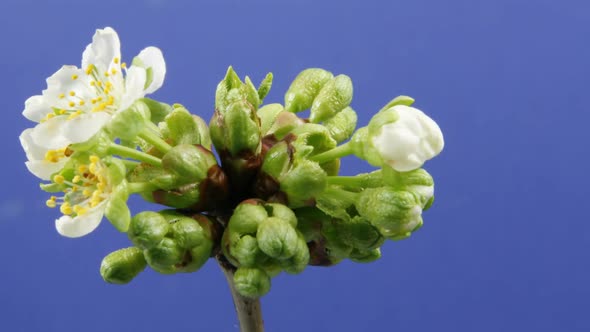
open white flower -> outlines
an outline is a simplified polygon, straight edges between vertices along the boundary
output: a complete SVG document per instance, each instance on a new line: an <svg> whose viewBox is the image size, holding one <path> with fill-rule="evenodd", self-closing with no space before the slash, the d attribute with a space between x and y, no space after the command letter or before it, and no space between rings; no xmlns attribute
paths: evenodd
<svg viewBox="0 0 590 332"><path fill-rule="evenodd" d="M19 138L20 142L24 149L28 160L25 164L28 170L36 176L43 180L50 180L51 175L61 170L67 162L72 151L68 150L67 148L55 149L47 149L36 144L31 137L32 127L23 131Z"/></svg>
<svg viewBox="0 0 590 332"><path fill-rule="evenodd" d="M396 105L377 114L374 118L377 123L373 124L369 124L369 142L376 151L383 162L397 171L404 172L413 170L422 166L424 162L434 157L440 153L444 146L444 142L443 135L438 125L434 121L421 111L415 108L403 105Z"/></svg>
<svg viewBox="0 0 590 332"><path fill-rule="evenodd" d="M149 47L140 52L129 68L121 61L119 36L111 27L96 31L92 43L88 45L83 53L81 68L67 65L63 67L47 79L47 88L42 94L30 97L25 103L24 116L30 120L40 123L26 135L38 146L48 149L59 149L70 144L86 141L103 128L115 112L125 109L138 99L157 90L163 84L166 68L161 51L154 47Z"/></svg>
<svg viewBox="0 0 590 332"><path fill-rule="evenodd" d="M63 197L52 196L47 200L46 205L52 208L59 207L63 216L56 220L56 228L59 234L68 237L81 237L91 232L98 227L105 213L109 201L113 196L117 184L113 182L107 166L96 156L90 156L90 163L78 165L70 179L66 179L63 175L55 175L52 180L55 183L63 186Z"/></svg>

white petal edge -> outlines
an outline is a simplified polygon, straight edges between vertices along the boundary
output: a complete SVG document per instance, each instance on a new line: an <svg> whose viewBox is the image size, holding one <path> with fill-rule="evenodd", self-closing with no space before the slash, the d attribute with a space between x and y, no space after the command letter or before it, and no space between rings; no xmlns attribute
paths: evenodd
<svg viewBox="0 0 590 332"><path fill-rule="evenodd" d="M64 137L72 144L77 143L86 142L97 133L109 122L111 115L105 112L97 112L95 113L91 113L83 114L73 119L67 120L64 125L63 132Z"/></svg>
<svg viewBox="0 0 590 332"><path fill-rule="evenodd" d="M166 66L163 55L160 49L156 47L147 47L139 53L138 57L141 61L146 71L151 67L152 75L152 80L149 86L145 89L145 93L148 94L152 93L159 89L163 84L166 72Z"/></svg>
<svg viewBox="0 0 590 332"><path fill-rule="evenodd" d="M85 70L91 64L98 67L101 70L108 70L113 61L114 58L120 58L120 41L117 32L109 26L104 29L97 29L93 37L92 43L87 46L82 56L82 69Z"/></svg>
<svg viewBox="0 0 590 332"><path fill-rule="evenodd" d="M34 143L32 136L33 128L28 128L23 131L19 137L19 140L26 154L28 160L40 160L44 159L46 151L48 150L41 147Z"/></svg>
<svg viewBox="0 0 590 332"><path fill-rule="evenodd" d="M42 180L46 180L47 181L51 180L51 175L63 169L69 158L65 158L55 163L44 161L39 160L29 161L25 162L27 169L33 174Z"/></svg>
<svg viewBox="0 0 590 332"><path fill-rule="evenodd" d="M146 70L138 66L131 66L127 71L127 75L125 81L125 92L122 97L119 106L119 110L123 110L127 108L137 100L145 96L145 91L144 89L146 81Z"/></svg>
<svg viewBox="0 0 590 332"><path fill-rule="evenodd" d="M22 113L24 117L30 120L38 123L48 114L53 112L49 104L45 102L45 98L40 95L36 95L29 98L25 101L25 108Z"/></svg>
<svg viewBox="0 0 590 332"><path fill-rule="evenodd" d="M103 202L88 211L88 212L81 216L77 216L73 218L70 216L65 215L56 220L56 229L59 234L66 237L75 238L84 236L96 229L101 222L106 208L106 201Z"/></svg>
<svg viewBox="0 0 590 332"><path fill-rule="evenodd" d="M49 149L56 149L63 148L71 143L63 136L63 127L67 120L65 116L58 116L41 123L34 127L30 134L32 139L35 144L42 148Z"/></svg>

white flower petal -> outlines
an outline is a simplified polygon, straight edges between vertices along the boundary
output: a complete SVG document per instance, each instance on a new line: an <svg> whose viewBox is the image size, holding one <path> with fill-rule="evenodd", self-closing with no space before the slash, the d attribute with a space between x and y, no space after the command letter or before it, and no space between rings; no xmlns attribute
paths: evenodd
<svg viewBox="0 0 590 332"><path fill-rule="evenodd" d="M88 234L97 228L101 221L105 211L107 201L104 201L88 211L84 215L73 217L65 215L56 220L56 229L60 235L72 238L80 237Z"/></svg>
<svg viewBox="0 0 590 332"><path fill-rule="evenodd" d="M125 82L125 92L122 97L120 103L119 109L123 110L127 108L138 99L145 97L145 91L144 89L146 81L146 73L145 69L137 66L132 66L127 70L127 74Z"/></svg>
<svg viewBox="0 0 590 332"><path fill-rule="evenodd" d="M34 143L32 136L33 128L28 128L23 131L19 137L19 140L26 154L28 160L42 160L48 150L41 147Z"/></svg>
<svg viewBox="0 0 590 332"><path fill-rule="evenodd" d="M46 115L53 112L52 108L50 106L46 101L44 97L40 95L36 95L29 98L25 101L25 108L22 113L26 118L30 120L35 122L39 122L46 117Z"/></svg>
<svg viewBox="0 0 590 332"><path fill-rule="evenodd" d="M151 81L149 85L145 90L145 93L148 94L152 93L161 87L163 83L165 77L166 69L166 65L164 60L163 55L160 49L156 47L147 47L139 53L138 57L141 61L147 72L151 67Z"/></svg>
<svg viewBox="0 0 590 332"><path fill-rule="evenodd" d="M94 95L94 91L89 89L89 85L88 78L84 71L74 66L67 65L62 67L46 80L47 84L47 89L43 91L43 95L45 102L55 108L63 109L67 109L70 101L78 102L81 98L88 99ZM69 95L74 92L74 96Z"/></svg>
<svg viewBox="0 0 590 332"><path fill-rule="evenodd" d="M34 127L30 133L33 142L38 146L47 149L56 149L63 148L71 143L63 136L63 126L67 121L65 116L57 116L41 123Z"/></svg>
<svg viewBox="0 0 590 332"><path fill-rule="evenodd" d="M82 67L84 70L91 64L95 66L101 71L110 70L113 64L113 60L116 58L120 58L120 41L116 31L109 27L104 28L106 29L98 29L94 35L92 43L88 45L83 53L82 60Z"/></svg>
<svg viewBox="0 0 590 332"><path fill-rule="evenodd" d="M61 170L65 165L69 158L64 158L59 161L54 163L42 160L37 160L29 161L25 162L27 169L33 174L42 180L46 180L47 181L51 180L51 175Z"/></svg>
<svg viewBox="0 0 590 332"><path fill-rule="evenodd" d="M111 117L107 112L96 112L92 113L83 114L75 118L69 120L64 124L63 135L70 143L79 143L87 141L89 139L104 127Z"/></svg>

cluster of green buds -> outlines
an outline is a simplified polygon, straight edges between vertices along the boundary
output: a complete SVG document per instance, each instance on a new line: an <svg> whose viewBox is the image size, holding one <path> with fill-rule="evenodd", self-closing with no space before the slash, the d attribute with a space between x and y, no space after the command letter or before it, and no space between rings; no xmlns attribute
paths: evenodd
<svg viewBox="0 0 590 332"><path fill-rule="evenodd" d="M62 216L56 220L56 230L66 237L80 237L92 232L105 216L119 231L127 234L133 246L108 254L99 269L105 281L120 284L128 283L149 265L155 271L164 274L196 272L212 256L231 270L235 289L245 297L258 298L270 290L271 278L282 272L300 274L308 265L329 266L346 259L358 262L371 262L381 257L380 248L385 241L406 239L423 225L422 212L431 207L434 197L434 181L421 165L442 151L444 143L441 131L435 122L412 105L415 100L405 96L396 97L375 115L366 127L357 129L357 115L351 107L353 88L351 78L317 68L306 69L295 78L285 95L284 103L262 104L272 85L273 75L268 73L257 88L247 76L243 82L231 66L217 87L214 112L209 124L179 104L169 104L146 98L164 83L165 65L161 52L155 47L147 47L136 57L129 68L121 61L118 35L110 27L98 31L84 53L81 68L66 65L48 79L48 88L41 94L27 99L23 114L37 125L22 132L20 139L27 156L26 167L44 182L40 187L51 194L45 205L61 210ZM352 176L339 176L341 158L353 154L378 168L374 172ZM133 215L127 203L131 194L138 194L147 201L165 206L163 211L143 211ZM301 116L308 109L309 119Z"/></svg>

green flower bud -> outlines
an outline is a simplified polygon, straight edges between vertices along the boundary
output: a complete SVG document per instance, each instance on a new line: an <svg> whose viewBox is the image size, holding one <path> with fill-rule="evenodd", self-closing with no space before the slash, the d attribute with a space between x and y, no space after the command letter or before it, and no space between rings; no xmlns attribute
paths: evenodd
<svg viewBox="0 0 590 332"><path fill-rule="evenodd" d="M250 235L245 235L240 237L236 243L230 247L230 255L238 262L240 267L254 267L257 265L257 261L263 253L258 246L257 239Z"/></svg>
<svg viewBox="0 0 590 332"><path fill-rule="evenodd" d="M338 228L343 239L346 243L359 250L371 250L379 247L383 244L384 240L378 229L377 229L367 220L359 216L355 216L352 220L342 223Z"/></svg>
<svg viewBox="0 0 590 332"><path fill-rule="evenodd" d="M420 198L412 193L404 191L397 191L388 187L372 188L365 189L360 195L356 207L360 215L368 220L380 231L383 236L393 239L400 239L408 237L412 232L421 226L422 222L421 214L422 210Z"/></svg>
<svg viewBox="0 0 590 332"><path fill-rule="evenodd" d="M270 217L275 217L283 220L289 223L293 228L297 228L297 218L294 212L288 207L282 204L276 203L268 203L264 205L264 206L268 213Z"/></svg>
<svg viewBox="0 0 590 332"><path fill-rule="evenodd" d="M266 294L270 289L271 284L270 282L270 278L262 269L254 268L241 267L236 270L233 278L235 289L243 296L254 299L258 298Z"/></svg>
<svg viewBox="0 0 590 332"><path fill-rule="evenodd" d="M203 181L207 176L209 169L217 164L215 157L210 151L203 148L203 147L185 144L181 144L174 147L163 156L162 161L162 168L177 178L176 184L197 183Z"/></svg>
<svg viewBox="0 0 590 332"><path fill-rule="evenodd" d="M324 121L324 125L329 131L332 138L338 143L346 140L350 138L354 132L357 122L357 114L351 107L347 107L332 117Z"/></svg>
<svg viewBox="0 0 590 332"><path fill-rule="evenodd" d="M224 79L218 84L216 92L215 106L216 110L224 113L227 107L233 103L239 101L244 101L256 109L260 104L260 100L258 92L248 77L245 78L245 83L242 82L231 66L230 66L227 71Z"/></svg>
<svg viewBox="0 0 590 332"><path fill-rule="evenodd" d="M302 159L294 164L293 168L279 179L280 187L281 191L287 195L289 206L294 208L309 205L316 195L320 193L325 189L327 181L327 175L318 163L303 159Z"/></svg>
<svg viewBox="0 0 590 332"><path fill-rule="evenodd" d="M132 140L146 127L146 121L149 121L150 117L150 110L146 104L142 100L138 99L129 108L114 113L110 121L107 126L107 130L115 137L127 140Z"/></svg>
<svg viewBox="0 0 590 332"><path fill-rule="evenodd" d="M161 124L164 125L162 129L164 136L172 140L172 145L179 145L183 144L196 145L202 145L209 149L211 144L207 124L200 117L191 114L181 105L175 105L174 109L165 118L165 122Z"/></svg>
<svg viewBox="0 0 590 332"><path fill-rule="evenodd" d="M273 74L269 72L265 77L259 86L257 91L260 102L261 104L262 102L269 92L272 86L273 78Z"/></svg>
<svg viewBox="0 0 590 332"><path fill-rule="evenodd" d="M308 247L306 242L302 234L298 234L298 239L296 249L294 255L290 258L286 260L281 261L281 266L287 273L292 274L298 274L302 272L306 267L309 263L310 259L310 255Z"/></svg>
<svg viewBox="0 0 590 332"><path fill-rule="evenodd" d="M298 236L296 231L287 221L273 217L269 217L260 224L256 236L259 248L266 254L271 257L278 259L287 259L291 257L296 253L297 247Z"/></svg>
<svg viewBox="0 0 590 332"><path fill-rule="evenodd" d="M228 153L231 157L242 153L248 152L256 154L260 151L261 146L260 141L261 136L260 123L258 118L252 107L242 100L228 105L224 112L216 111L213 116L210 122L210 132L212 141L217 151Z"/></svg>
<svg viewBox="0 0 590 332"><path fill-rule="evenodd" d="M296 113L310 108L316 97L324 85L333 78L333 74L321 68L311 68L303 71L294 79L285 95L285 111Z"/></svg>
<svg viewBox="0 0 590 332"><path fill-rule="evenodd" d="M369 250L365 250L355 249L351 252L350 256L350 260L351 260L358 263L369 263L377 260L377 259L381 258L381 252L379 248L374 248L376 249Z"/></svg>
<svg viewBox="0 0 590 332"><path fill-rule="evenodd" d="M197 221L192 218L183 216L171 225L171 227L173 234L173 238L181 248L188 249L192 248L201 244L205 242L211 242L210 236Z"/></svg>
<svg viewBox="0 0 590 332"><path fill-rule="evenodd" d="M353 96L353 88L351 79L345 75L339 75L327 82L322 88L313 102L310 113L310 121L313 123L319 123L332 117L349 106Z"/></svg>
<svg viewBox="0 0 590 332"><path fill-rule="evenodd" d="M236 207L229 221L228 228L232 231L241 234L256 234L259 226L262 222L268 218L268 213L262 202L258 200L251 199L242 202Z"/></svg>
<svg viewBox="0 0 590 332"><path fill-rule="evenodd" d="M125 284L129 282L145 269L146 265L146 260L145 260L141 249L134 247L128 247L130 248L121 249L111 253L104 258L100 267L100 273L102 277L106 282L114 284Z"/></svg>
<svg viewBox="0 0 590 332"><path fill-rule="evenodd" d="M174 270L174 265L181 263L184 257L184 251L177 243L174 239L166 237L155 246L144 250L144 256L148 264L155 270L159 272L160 270L165 271Z"/></svg>
<svg viewBox="0 0 590 332"><path fill-rule="evenodd" d="M158 213L150 211L145 211L140 213L139 213L132 218L128 232L128 236L132 243L142 249L148 249L157 245L166 235L169 231L169 224L163 216Z"/></svg>
<svg viewBox="0 0 590 332"><path fill-rule="evenodd" d="M171 112L173 108L169 105L164 103L159 102L149 98L143 98L139 100L141 100L144 104L148 106L151 116L150 120L155 124L162 122L167 115Z"/></svg>

